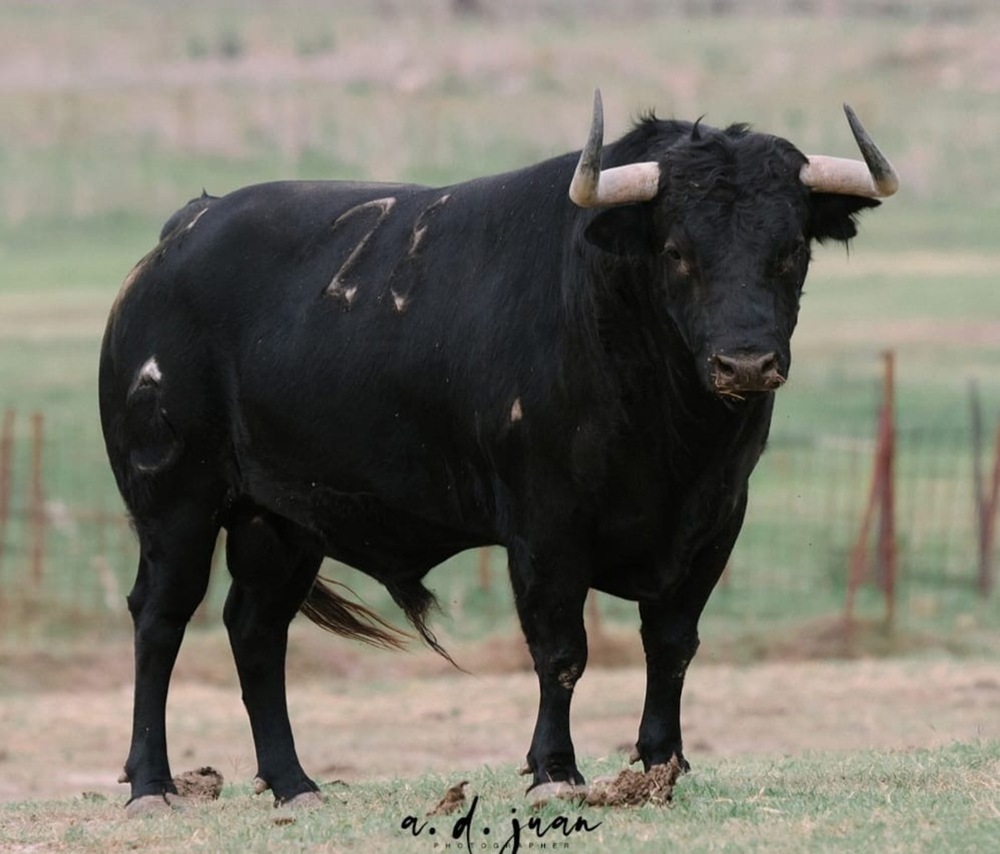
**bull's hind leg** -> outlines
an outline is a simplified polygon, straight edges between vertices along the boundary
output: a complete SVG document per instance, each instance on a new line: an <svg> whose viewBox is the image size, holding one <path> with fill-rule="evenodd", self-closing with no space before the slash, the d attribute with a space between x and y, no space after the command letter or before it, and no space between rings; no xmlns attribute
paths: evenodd
<svg viewBox="0 0 1000 854"><path fill-rule="evenodd" d="M130 814L166 806L168 795L176 795L168 761L165 724L165 710L169 681L187 624L206 591L213 553L219 528L216 509L203 492L198 498L182 499L153 518L135 518L140 544L140 560L135 584L127 599L134 625L135 682L131 745L123 779L131 783Z"/></svg>
<svg viewBox="0 0 1000 854"><path fill-rule="evenodd" d="M511 548L511 575L518 614L533 660L539 683L540 697L536 724L527 758L527 769L533 776L532 788L549 783L584 784L584 779L577 767L570 729L570 708L575 684L583 674L587 659L587 644L583 614L588 589L586 563L582 557L553 551L546 561L543 549L530 555Z"/></svg>
<svg viewBox="0 0 1000 854"><path fill-rule="evenodd" d="M297 757L286 701L285 667L288 627L312 587L323 557L321 550L311 544L296 542L304 535L283 521L263 511L252 511L230 525L227 543L227 561L234 580L225 605L224 616L252 731L258 767L255 784L258 793L272 789L276 803L304 803L317 798L318 787L304 772Z"/></svg>

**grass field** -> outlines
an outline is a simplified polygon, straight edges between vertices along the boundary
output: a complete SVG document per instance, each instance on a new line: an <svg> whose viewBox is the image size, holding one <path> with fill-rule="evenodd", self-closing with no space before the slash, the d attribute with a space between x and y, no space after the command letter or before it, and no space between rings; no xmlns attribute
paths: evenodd
<svg viewBox="0 0 1000 854"><path fill-rule="evenodd" d="M361 652L306 629L294 633L293 660L313 662L314 671L294 670L289 701L303 761L321 783L328 802L322 810L290 816L251 794L253 764L249 735L231 668L226 667L220 637L197 636L183 652L170 702L171 744L176 772L208 764L222 772L228 782L220 800L169 820L125 820L123 787L114 785L127 739L129 693L126 663L63 673L55 690L8 695L3 706L4 726L19 733L0 766L0 850L94 851L281 850L435 852L461 813L443 820L425 818L447 786L466 778L479 798L474 841L504 842L516 816L525 828L530 812L515 766L527 745L536 695L533 675L489 671L497 656L459 659L476 675L446 673L431 660ZM1000 681L992 663L929 658L908 661L775 663L747 668L713 664L710 657L697 661L690 674L684 720L693 772L679 780L671 806L611 810L557 804L539 813L546 825L560 815L583 818L597 830L565 840L575 852L660 850L665 843L696 851L987 851L1000 826L1000 731L995 713ZM583 770L591 779L622 770L641 704L643 677L641 669L592 667L579 684L574 711L575 733ZM414 838L399 826L411 814L439 831ZM524 833L522 851L540 850L538 839Z"/></svg>
<svg viewBox="0 0 1000 854"><path fill-rule="evenodd" d="M10 850L96 852L204 850L258 852L391 850L411 854L449 850L616 852L630 854L676 847L686 851L797 852L985 852L992 850L999 831L997 778L1000 768L1000 746L993 744L962 745L909 753L866 751L849 756L809 755L791 759L745 759L712 763L692 779L683 780L671 805L616 810L552 804L534 813L511 790L512 768L478 769L468 774L470 797L479 796L468 836L455 829L469 808L447 817L428 819L425 814L456 779L437 774L385 784L327 785L325 807L308 813L286 814L251 798L249 785L225 791L219 800L174 816L125 822L120 805L97 795L66 801L0 806L0 842ZM422 830L418 836L401 825L411 815ZM608 761L599 770L616 773L621 761ZM581 818L587 826L567 835L563 826L577 827ZM530 819L538 819L540 830L530 828Z"/></svg>

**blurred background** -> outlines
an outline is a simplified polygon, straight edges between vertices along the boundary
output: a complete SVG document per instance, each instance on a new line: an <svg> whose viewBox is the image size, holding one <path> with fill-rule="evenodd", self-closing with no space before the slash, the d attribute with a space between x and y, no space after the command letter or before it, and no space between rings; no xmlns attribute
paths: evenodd
<svg viewBox="0 0 1000 854"><path fill-rule="evenodd" d="M134 574L136 547L104 458L96 405L97 357L106 314L128 269L154 245L163 220L202 189L220 195L245 184L281 178L399 180L440 185L524 165L581 146L588 126L593 88L602 87L609 140L645 111L720 125L740 120L788 138L804 151L857 156L840 104L849 101L901 173L903 189L865 220L852 249L818 247L793 345L795 368L779 399L770 447L753 479L748 524L702 626L717 657L835 655L932 647L976 652L1000 646L1000 612L993 577L1000 397L1000 8L991 0L579 0L238 0L52 0L45 2L4 1L0 19L0 655L52 644L129 638L130 623L124 601ZM436 624L446 644L517 635L501 551L463 554L429 577L446 611ZM590 633L627 658L637 646L615 647L618 628L635 635L635 605L601 597L589 606ZM347 582L365 601L392 618L389 597L358 574L332 564L323 573ZM227 574L220 561L197 625L218 628ZM887 351L894 353L893 418L888 421L885 372Z"/></svg>

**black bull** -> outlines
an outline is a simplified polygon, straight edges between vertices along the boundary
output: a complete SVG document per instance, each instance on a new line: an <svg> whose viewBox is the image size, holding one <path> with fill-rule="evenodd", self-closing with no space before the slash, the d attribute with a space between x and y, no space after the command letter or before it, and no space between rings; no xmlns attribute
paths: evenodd
<svg viewBox="0 0 1000 854"><path fill-rule="evenodd" d="M135 696L132 741L125 768L133 807L163 807L173 795L164 721L168 682L186 624L205 593L213 551L222 528L233 583L223 612L256 745L258 792L270 787L279 802L318 797L296 755L286 706L284 672L288 623L299 610L334 632L393 646L401 637L375 615L316 579L325 555L350 565L384 583L424 639L441 652L424 620L434 599L421 581L431 568L461 550L493 543L506 547L517 610L538 674L541 705L526 762L534 783L582 783L570 735L570 699L588 658L582 610L590 588L638 602L648 684L635 753L646 768L683 756L679 715L683 676L698 644L697 621L737 539L746 507L748 478L766 444L775 390L788 374L790 341L813 241L853 237L855 214L895 188L895 176L862 129L854 129L868 164L806 157L785 140L734 126L724 130L649 117L602 152L600 102L587 149L517 171L438 189L408 185L296 182L272 183L193 201L168 221L158 245L130 273L110 314L100 359L100 406L108 455L140 541L139 571L128 601L135 628Z"/></svg>

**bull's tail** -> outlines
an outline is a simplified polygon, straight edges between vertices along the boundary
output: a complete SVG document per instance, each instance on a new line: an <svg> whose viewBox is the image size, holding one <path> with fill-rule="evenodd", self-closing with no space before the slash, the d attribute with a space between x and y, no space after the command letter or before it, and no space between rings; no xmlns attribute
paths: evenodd
<svg viewBox="0 0 1000 854"><path fill-rule="evenodd" d="M346 599L332 588L346 586L327 579L317 578L300 610L310 620L330 632L386 649L402 649L413 636L393 626L364 605ZM387 584L388 590L424 643L458 669L462 670L441 645L427 625L428 612L438 603L433 594L418 581L407 585Z"/></svg>
<svg viewBox="0 0 1000 854"><path fill-rule="evenodd" d="M403 649L412 636L388 623L368 607L343 597L332 588L345 586L333 581L317 578L306 599L300 607L301 613L320 627L335 634L386 649Z"/></svg>

